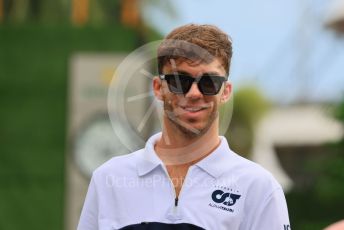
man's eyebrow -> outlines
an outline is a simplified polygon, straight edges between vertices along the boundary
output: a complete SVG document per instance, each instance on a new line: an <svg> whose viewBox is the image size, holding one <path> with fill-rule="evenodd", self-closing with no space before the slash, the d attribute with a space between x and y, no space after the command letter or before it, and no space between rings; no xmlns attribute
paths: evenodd
<svg viewBox="0 0 344 230"><path fill-rule="evenodd" d="M185 71L181 70L177 70L176 72L180 74L188 75L192 75L191 74Z"/></svg>
<svg viewBox="0 0 344 230"><path fill-rule="evenodd" d="M218 72L214 71L209 71L211 72L205 72L201 75L222 75Z"/></svg>
<svg viewBox="0 0 344 230"><path fill-rule="evenodd" d="M222 75L218 73L220 72L215 71L208 71L210 72L205 72L201 74L204 75ZM186 75L190 75L191 77L191 74L186 71L180 70L175 70L177 71L173 71L176 73Z"/></svg>
<svg viewBox="0 0 344 230"><path fill-rule="evenodd" d="M185 71L181 70L173 70L171 74L178 73L176 74L190 75L191 75L191 74Z"/></svg>

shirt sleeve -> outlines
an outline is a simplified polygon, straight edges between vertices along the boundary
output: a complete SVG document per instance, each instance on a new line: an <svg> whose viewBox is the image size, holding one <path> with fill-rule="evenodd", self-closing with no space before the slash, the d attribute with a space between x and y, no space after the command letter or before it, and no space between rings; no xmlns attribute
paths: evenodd
<svg viewBox="0 0 344 230"><path fill-rule="evenodd" d="M96 185L94 180L93 176L90 182L88 190L83 207L79 221L78 225L77 230L97 230L98 228L98 205L97 194Z"/></svg>
<svg viewBox="0 0 344 230"><path fill-rule="evenodd" d="M254 213L255 217L250 229L254 229L261 230L265 229L276 230L291 230L289 219L287 206L284 194L281 188L278 188L272 192L265 200L262 204L257 210L258 211Z"/></svg>

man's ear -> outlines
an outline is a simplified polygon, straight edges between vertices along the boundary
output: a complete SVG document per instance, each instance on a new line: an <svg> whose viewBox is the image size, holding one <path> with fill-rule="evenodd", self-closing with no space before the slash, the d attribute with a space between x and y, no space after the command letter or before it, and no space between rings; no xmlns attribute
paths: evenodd
<svg viewBox="0 0 344 230"><path fill-rule="evenodd" d="M232 85L231 83L226 81L224 84L224 89L221 95L220 102L220 104L223 104L227 102L230 98L232 91Z"/></svg>
<svg viewBox="0 0 344 230"><path fill-rule="evenodd" d="M153 79L152 85L153 83L153 89L155 97L159 100L162 100L163 96L162 98L162 82L160 78L156 76Z"/></svg>

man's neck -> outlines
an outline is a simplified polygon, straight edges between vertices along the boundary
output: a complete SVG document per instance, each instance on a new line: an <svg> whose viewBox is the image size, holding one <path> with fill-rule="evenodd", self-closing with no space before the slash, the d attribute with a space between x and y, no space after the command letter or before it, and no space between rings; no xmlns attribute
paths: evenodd
<svg viewBox="0 0 344 230"><path fill-rule="evenodd" d="M155 146L155 149L158 155L165 165L173 165L192 164L196 163L211 153L220 144L220 140L218 134L218 127L215 121L209 129L201 135L191 138L187 138L179 133L175 133L175 130L167 129L163 129L162 136Z"/></svg>
<svg viewBox="0 0 344 230"><path fill-rule="evenodd" d="M176 197L178 197L180 192L187 173L190 166L198 162L207 156L217 148L220 143L220 140L218 136L218 125L214 122L207 132L195 138L187 138L174 132L172 132L174 135L166 131L170 129L163 129L162 136L155 146L155 150L159 157L163 162L174 186Z"/></svg>

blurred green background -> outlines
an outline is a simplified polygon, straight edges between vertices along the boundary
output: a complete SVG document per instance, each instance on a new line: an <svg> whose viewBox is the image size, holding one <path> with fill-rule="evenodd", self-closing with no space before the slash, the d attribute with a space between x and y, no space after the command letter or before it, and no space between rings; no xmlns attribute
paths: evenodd
<svg viewBox="0 0 344 230"><path fill-rule="evenodd" d="M162 37L147 25L129 8L134 1L107 0L91 1L86 19L82 12L73 12L73 4L79 1L1 0L0 3L3 7L0 13L0 100L1 104L0 123L0 229L6 230L23 229L63 229L65 180L64 169L65 162L67 114L68 65L70 56L75 52L130 52L144 43ZM301 189L295 189L287 194L292 229L321 229L333 222L343 218L344 202L342 196L344 192L344 139L337 143L331 143L321 147L329 151L329 157L319 160L311 160L304 166L306 171L317 178ZM256 123L272 105L253 86L236 91L234 113L231 125L231 132L227 134L232 141L233 148L239 152L250 153L252 146L253 131ZM344 125L344 103L337 105L332 115ZM82 9L86 6L76 5ZM150 4L158 4L155 0Z"/></svg>
<svg viewBox="0 0 344 230"><path fill-rule="evenodd" d="M1 133L0 178L0 229L47 229L62 229L64 184L64 163L65 153L68 63L70 55L77 51L97 52L126 51L132 50L136 44L135 32L122 26L94 28L89 27L79 28L73 28L69 26L48 26L29 25L11 26L7 25L0 27L0 41L1 111L0 115Z"/></svg>
<svg viewBox="0 0 344 230"><path fill-rule="evenodd" d="M62 1L4 1L7 11L0 24L0 98L1 102L0 125L0 229L8 230L21 229L63 229L64 193L64 170L66 143L67 89L69 57L75 52L129 52L138 46L140 42L137 30L124 25L117 20L113 20L111 24L107 21L112 14L104 14L102 18L96 15L99 10L117 6L120 1L103 1L99 3L98 7L92 10L89 23L82 26L78 26L68 20L70 7Z"/></svg>

